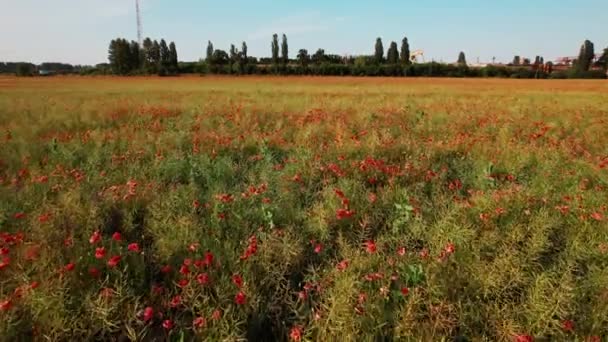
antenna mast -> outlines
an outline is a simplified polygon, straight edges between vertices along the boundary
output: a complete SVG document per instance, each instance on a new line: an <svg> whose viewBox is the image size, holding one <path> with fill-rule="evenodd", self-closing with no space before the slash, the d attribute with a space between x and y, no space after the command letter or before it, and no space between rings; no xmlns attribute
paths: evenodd
<svg viewBox="0 0 608 342"><path fill-rule="evenodd" d="M139 0L136 0L136 6L137 26L137 36L139 45L142 46L142 23L141 19L140 2Z"/></svg>

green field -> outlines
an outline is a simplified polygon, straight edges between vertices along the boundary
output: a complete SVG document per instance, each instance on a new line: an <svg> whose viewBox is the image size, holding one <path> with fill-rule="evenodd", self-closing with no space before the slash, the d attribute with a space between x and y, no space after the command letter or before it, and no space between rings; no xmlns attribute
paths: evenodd
<svg viewBox="0 0 608 342"><path fill-rule="evenodd" d="M604 81L574 81L268 77L98 78L59 77L55 78L0 78L0 341L124 340L243 340L372 341L395 340L430 341L532 341L598 341L608 338L608 83Z"/></svg>

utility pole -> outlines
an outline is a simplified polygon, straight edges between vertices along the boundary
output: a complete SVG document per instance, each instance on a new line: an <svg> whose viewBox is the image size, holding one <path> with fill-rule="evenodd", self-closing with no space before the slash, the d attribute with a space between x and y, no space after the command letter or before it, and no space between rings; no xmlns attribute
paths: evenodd
<svg viewBox="0 0 608 342"><path fill-rule="evenodd" d="M136 7L137 27L137 34L138 42L141 48L143 42L142 39L142 25L141 16L140 5L139 0L136 0Z"/></svg>

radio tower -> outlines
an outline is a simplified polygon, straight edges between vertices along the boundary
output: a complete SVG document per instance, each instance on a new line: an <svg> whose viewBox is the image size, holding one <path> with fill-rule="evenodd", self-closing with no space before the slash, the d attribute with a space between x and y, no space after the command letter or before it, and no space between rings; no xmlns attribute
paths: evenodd
<svg viewBox="0 0 608 342"><path fill-rule="evenodd" d="M136 5L137 27L137 36L140 47L142 46L142 23L141 19L140 2L141 1L137 0L135 1Z"/></svg>

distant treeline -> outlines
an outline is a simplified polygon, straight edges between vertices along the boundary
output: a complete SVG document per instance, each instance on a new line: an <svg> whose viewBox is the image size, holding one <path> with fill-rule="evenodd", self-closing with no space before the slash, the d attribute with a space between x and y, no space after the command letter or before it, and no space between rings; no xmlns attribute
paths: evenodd
<svg viewBox="0 0 608 342"><path fill-rule="evenodd" d="M280 42L278 35L274 34L271 41L271 58L257 58L248 56L246 42L242 43L239 51L233 43L228 52L214 48L212 42L208 42L205 57L196 62L178 62L177 47L172 41L169 45L163 38L159 41L146 38L141 46L136 42L120 38L110 41L108 53L108 62L92 66L75 66L59 63L44 63L39 66L27 63L0 63L0 72L13 73L24 76L36 73L48 74L61 73L77 73L83 75L156 75L163 76L183 74L260 75L308 75L331 76L456 77L546 78L605 78L608 67L608 48L604 49L603 54L596 60L593 43L587 40L583 43L578 57L569 68L557 70L551 62L545 62L543 56L537 56L533 62L526 58L515 56L512 62L506 65L471 66L467 63L465 53L460 51L456 63L440 63L436 62L416 63L416 53L411 53L408 38L403 38L399 49L397 42L391 42L386 52L381 38L376 39L373 55L353 56L342 56L326 53L324 49L319 49L312 55L305 49L299 49L296 58L289 58L289 47L287 38L284 33Z"/></svg>

